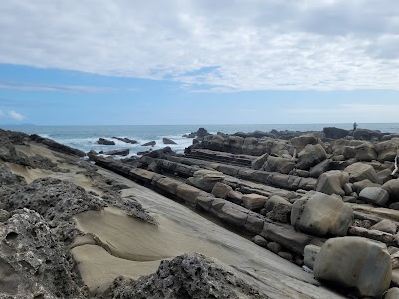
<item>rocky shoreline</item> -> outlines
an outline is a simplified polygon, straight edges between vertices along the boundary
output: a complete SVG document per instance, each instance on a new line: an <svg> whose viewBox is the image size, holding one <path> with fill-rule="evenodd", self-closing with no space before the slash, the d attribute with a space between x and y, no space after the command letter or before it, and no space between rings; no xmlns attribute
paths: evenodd
<svg viewBox="0 0 399 299"><path fill-rule="evenodd" d="M103 298L346 298L398 298L399 288L399 182L398 163L399 135L361 129L350 131L328 127L321 132L303 132L277 131L211 135L202 128L187 137L197 137L183 155L177 155L169 148L147 152L140 157L117 159L102 156L93 151L87 154L92 163L82 159L85 153L39 136L0 130L0 270L0 298ZM195 220L198 215L206 215L206 220ZM100 269L96 258L105 263ZM240 233L227 232L223 226ZM167 227L163 235L158 233ZM203 242L204 246L192 246ZM121 233L131 231L127 236Z"/></svg>

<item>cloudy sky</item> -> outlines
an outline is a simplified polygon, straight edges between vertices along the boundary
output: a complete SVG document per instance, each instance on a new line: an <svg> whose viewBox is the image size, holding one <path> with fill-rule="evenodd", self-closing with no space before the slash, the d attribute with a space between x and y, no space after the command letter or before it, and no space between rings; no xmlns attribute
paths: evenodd
<svg viewBox="0 0 399 299"><path fill-rule="evenodd" d="M0 0L0 124L27 123L48 125L89 124L207 124L278 123L398 122L399 106L399 7L397 0L305 0L301 1L283 0L85 0L74 1L59 0Z"/></svg>

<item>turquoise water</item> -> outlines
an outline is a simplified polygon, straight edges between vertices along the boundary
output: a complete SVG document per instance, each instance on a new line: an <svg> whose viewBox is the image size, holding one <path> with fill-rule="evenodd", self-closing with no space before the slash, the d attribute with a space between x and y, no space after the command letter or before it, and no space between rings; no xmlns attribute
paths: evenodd
<svg viewBox="0 0 399 299"><path fill-rule="evenodd" d="M148 147L141 146L143 143L154 140L157 144L153 149L163 148L162 138L167 137L177 142L177 145L171 145L172 149L179 153L183 152L185 148L192 144L192 139L182 137L183 134L197 131L199 127L204 127L211 133L221 132L231 134L239 131L244 132L252 132L256 130L268 132L273 129L279 130L306 131L321 131L324 127L331 126L347 129L352 129L352 124L275 124L253 125L245 124L247 125L151 125L103 126L9 126L5 127L0 125L3 129L19 131L30 134L34 133L87 152L93 149L97 151L114 149L129 148L132 155L140 151L148 150ZM365 124L359 123L359 128L378 130L384 132L399 133L399 123L389 123ZM114 136L119 137L125 137L137 140L140 144L132 145L114 139L116 146L106 146L95 143L100 137L109 139Z"/></svg>

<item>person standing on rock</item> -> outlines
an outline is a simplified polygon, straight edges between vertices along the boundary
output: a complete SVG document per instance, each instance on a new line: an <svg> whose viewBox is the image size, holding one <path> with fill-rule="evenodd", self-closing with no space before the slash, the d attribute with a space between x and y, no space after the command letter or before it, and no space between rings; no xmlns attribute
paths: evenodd
<svg viewBox="0 0 399 299"><path fill-rule="evenodd" d="M354 122L353 127L354 132L355 131L357 127L358 126L356 122Z"/></svg>

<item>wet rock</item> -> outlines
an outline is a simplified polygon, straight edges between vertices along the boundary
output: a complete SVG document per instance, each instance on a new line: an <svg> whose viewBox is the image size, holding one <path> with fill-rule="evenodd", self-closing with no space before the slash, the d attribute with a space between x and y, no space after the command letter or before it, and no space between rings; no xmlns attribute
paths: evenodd
<svg viewBox="0 0 399 299"><path fill-rule="evenodd" d="M173 144L177 144L176 142L168 138L163 137L165 138L162 139L163 143L164 144L169 145Z"/></svg>
<svg viewBox="0 0 399 299"><path fill-rule="evenodd" d="M385 206L387 203L389 199L389 194L387 191L380 187L365 187L359 194L359 199L364 200L365 202L374 204L380 206Z"/></svg>
<svg viewBox="0 0 399 299"><path fill-rule="evenodd" d="M298 230L318 236L323 236L327 234L338 236L343 236L347 234L348 229L352 224L354 217L352 209L349 205L344 203L340 197L331 196L318 192L308 192L310 193L294 202L291 213L291 224Z"/></svg>
<svg viewBox="0 0 399 299"><path fill-rule="evenodd" d="M115 145L115 142L113 141L102 138L98 138L100 139L96 142L99 144L104 145Z"/></svg>
<svg viewBox="0 0 399 299"><path fill-rule="evenodd" d="M130 150L128 149L121 149L117 150L113 150L104 152L103 154L108 155L116 155L125 156L129 155Z"/></svg>
<svg viewBox="0 0 399 299"><path fill-rule="evenodd" d="M317 256L314 267L315 278L321 281L333 283L343 288L350 289L355 292L353 295L361 297L381 297L384 292L388 290L391 280L391 259L385 244L364 238L360 237L343 237L329 239L322 247L320 252Z"/></svg>
<svg viewBox="0 0 399 299"><path fill-rule="evenodd" d="M119 137L113 137L111 138L116 139L123 142L131 144L137 144L138 142L138 141L124 137L123 138Z"/></svg>
<svg viewBox="0 0 399 299"><path fill-rule="evenodd" d="M142 146L151 146L152 147L156 145L156 142L155 141L152 141L142 144Z"/></svg>

